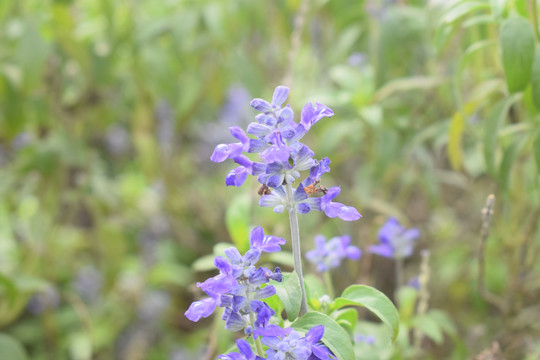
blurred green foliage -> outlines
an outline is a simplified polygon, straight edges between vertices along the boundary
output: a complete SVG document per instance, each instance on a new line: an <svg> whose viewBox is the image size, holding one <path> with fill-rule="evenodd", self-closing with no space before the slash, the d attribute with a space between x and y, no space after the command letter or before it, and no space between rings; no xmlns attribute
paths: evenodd
<svg viewBox="0 0 540 360"><path fill-rule="evenodd" d="M422 342L423 358L461 358L475 355L497 340L508 358L534 357L539 351L540 217L540 61L536 2L532 0L372 1L309 0L299 47L291 49L291 37L302 0L265 1L177 0L155 1L109 0L5 0L0 3L0 337L0 357L12 359L184 359L228 349L233 336L207 320L195 325L182 316L189 303L201 295L192 284L208 275L209 253L223 251L223 242L246 248L249 227L262 224L266 232L288 238L286 219L257 206L257 185L251 180L240 189L224 187L224 177L231 164L215 165L208 160L215 144L228 141L227 126L251 121L250 98L266 98L291 70L292 105L314 100L329 105L337 115L316 125L306 140L318 157L330 156L333 168L324 185L342 185L342 195L365 216L353 225L311 214L300 219L305 250L318 232L333 236L349 233L357 245L364 247L375 242L377 229L390 214L423 230L422 244L432 252L431 311L421 321L404 316L405 326L418 326L430 335ZM352 283L371 283L390 295L393 291L392 264L365 254L358 264L350 266L336 282L341 289ZM482 207L490 192L498 197L485 253L487 289L502 301L499 308L483 298L477 290L477 254ZM385 348L379 357L407 358L407 352ZM418 255L406 264L409 277L418 272ZM266 259L289 266L287 253Z"/></svg>

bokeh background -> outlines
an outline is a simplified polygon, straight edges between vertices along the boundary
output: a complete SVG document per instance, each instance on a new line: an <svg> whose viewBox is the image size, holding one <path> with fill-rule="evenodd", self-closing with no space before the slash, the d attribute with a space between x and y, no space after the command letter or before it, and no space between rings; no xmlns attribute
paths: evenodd
<svg viewBox="0 0 540 360"><path fill-rule="evenodd" d="M389 215L423 231L414 256L406 262L406 280L418 275L421 249L431 251L430 307L447 316L423 324L425 358L470 359L497 341L508 359L536 358L540 350L540 249L539 208L540 123L531 88L511 95L507 90L499 40L500 24L510 16L520 16L534 24L534 1L476 0L429 1L231 0L4 0L0 2L0 352L5 360L118 359L207 359L228 349L234 336L220 329L219 318L192 323L182 315L191 302L202 296L194 284L211 275L211 259L227 242L245 246L249 228L261 224L267 233L289 238L287 217L257 206L257 185L252 178L241 188L225 187L225 176L233 164L214 164L208 159L215 145L232 140L227 127L251 122L255 113L248 103L254 97L270 98L276 85L291 86L289 102L298 116L306 101L319 101L333 108L336 116L319 122L304 140L318 156L332 159L332 172L324 179L325 186L342 186L341 200L358 208L365 218L352 224L313 213L300 218L304 250L311 249L314 235L350 235L354 244L364 249L377 241L377 231ZM339 290L354 282L372 285L394 297L394 263L365 253L360 261L344 263L335 279ZM485 249L486 287L496 300L489 302L478 292L478 252L484 203L491 192L496 195L495 212ZM286 253L271 260L287 270L291 259ZM406 352L390 351L380 358L406 359Z"/></svg>

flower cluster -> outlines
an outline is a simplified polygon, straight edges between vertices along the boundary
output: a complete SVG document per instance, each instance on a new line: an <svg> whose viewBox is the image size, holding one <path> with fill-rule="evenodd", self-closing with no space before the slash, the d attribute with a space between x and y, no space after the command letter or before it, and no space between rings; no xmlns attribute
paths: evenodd
<svg viewBox="0 0 540 360"><path fill-rule="evenodd" d="M361 250L357 247L350 244L350 238L348 235L332 238L327 242L324 236L320 235L317 235L314 240L316 248L307 252L305 256L308 261L317 265L317 270L321 272L329 271L330 269L338 267L343 259L348 258L354 260L358 260L361 255Z"/></svg>
<svg viewBox="0 0 540 360"><path fill-rule="evenodd" d="M414 244L420 235L420 231L415 228L408 229L401 225L397 219L390 217L380 230L378 235L380 243L375 245L372 245L369 250L372 253L389 258L404 258L412 255L414 248Z"/></svg>
<svg viewBox="0 0 540 360"><path fill-rule="evenodd" d="M276 291L272 285L261 287L272 279L281 283L283 277L280 269L276 268L273 272L265 267L254 267L262 252L275 252L281 250L280 246L286 243L282 238L271 236L265 236L262 227L257 227L250 233L250 249L243 257L236 248L232 247L225 250L226 258L218 255L213 263L220 270L219 274L197 285L210 297L192 303L185 313L186 317L193 321L198 321L203 317L207 317L212 314L216 307L224 307L223 321L225 319L225 328L232 331L238 331L243 329L248 334L254 329L266 326L274 311L265 303L259 300L274 295ZM250 315L256 315L255 321L250 321Z"/></svg>
<svg viewBox="0 0 540 360"><path fill-rule="evenodd" d="M323 174L330 171L328 157L321 160L313 159L314 153L304 144L299 141L310 129L313 125L323 118L333 116L333 111L325 105L318 103L305 105L301 113L300 123L294 121L294 113L289 105L282 107L288 96L289 90L286 86L278 86L274 91L272 102L257 98L251 101L251 106L260 112L256 117L257 122L250 123L245 131L237 126L230 127L230 132L239 142L217 145L211 157L213 162L222 162L230 158L239 165L228 173L226 180L226 186L241 186L249 175L257 176L257 180L266 188L262 191L259 205L265 207L273 207L276 213L282 212L287 208L295 207L299 213L305 214L312 210L324 211L326 215L332 218L338 217L347 221L358 220L361 216L355 208L331 201L340 193L340 187L336 186L329 189L318 185ZM298 185L293 194L288 196L284 185L291 184L301 176L299 172L309 170L309 176ZM254 162L243 153L258 153L263 162Z"/></svg>
<svg viewBox="0 0 540 360"><path fill-rule="evenodd" d="M261 328L253 332L256 337L261 336L261 342L267 346L266 355L266 360L327 360L336 359L329 349L320 342L324 332L324 325L319 325L314 327L308 331L304 337L292 328L282 328L276 325L269 325L265 328ZM260 360L265 359L254 354L248 342L240 338L237 342L237 346L241 353L235 352L218 356L219 360Z"/></svg>

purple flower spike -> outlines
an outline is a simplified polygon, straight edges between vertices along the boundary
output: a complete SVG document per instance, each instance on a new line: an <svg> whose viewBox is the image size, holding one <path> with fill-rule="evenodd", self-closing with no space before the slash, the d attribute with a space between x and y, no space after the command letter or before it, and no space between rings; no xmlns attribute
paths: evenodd
<svg viewBox="0 0 540 360"><path fill-rule="evenodd" d="M240 353L235 352L227 354L219 355L217 359L224 360L264 360L264 359L254 354L249 344L246 340L242 339L237 339L236 343Z"/></svg>
<svg viewBox="0 0 540 360"><path fill-rule="evenodd" d="M380 230L378 235L380 243L375 245L372 245L369 250L373 253L388 258L404 258L412 255L414 248L414 244L420 235L420 231L415 228L408 229L403 226L394 218L389 218Z"/></svg>
<svg viewBox="0 0 540 360"><path fill-rule="evenodd" d="M342 260L346 258L353 260L358 260L362 254L358 247L350 245L350 237L346 235L341 237L334 237L327 242L323 235L317 235L314 240L316 248L307 252L305 256L308 261L317 265L318 271L323 272L327 271L340 265Z"/></svg>

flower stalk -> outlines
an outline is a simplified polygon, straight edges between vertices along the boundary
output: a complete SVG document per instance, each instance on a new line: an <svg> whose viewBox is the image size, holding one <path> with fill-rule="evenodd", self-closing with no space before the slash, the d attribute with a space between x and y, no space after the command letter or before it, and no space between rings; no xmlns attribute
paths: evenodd
<svg viewBox="0 0 540 360"><path fill-rule="evenodd" d="M328 271L323 272L323 273L325 285L326 286L328 295L329 295L333 300L335 296L334 294L333 283L331 275L329 271Z"/></svg>
<svg viewBox="0 0 540 360"><path fill-rule="evenodd" d="M289 217L291 232L291 238L293 254L294 268L298 276L300 283L302 297L301 302L299 316L303 316L307 311L307 304L306 295L303 277L301 253L300 235L299 230L297 211L294 202L292 184L288 183L285 185L287 199L289 206Z"/></svg>

